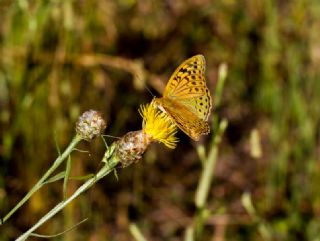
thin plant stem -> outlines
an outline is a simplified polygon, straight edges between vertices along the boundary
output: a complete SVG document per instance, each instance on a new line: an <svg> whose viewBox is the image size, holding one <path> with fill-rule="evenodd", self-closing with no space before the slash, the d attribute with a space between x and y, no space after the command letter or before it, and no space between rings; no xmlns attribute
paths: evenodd
<svg viewBox="0 0 320 241"><path fill-rule="evenodd" d="M132 223L131 223L129 227L129 229L132 235L136 241L147 241L146 239L141 232L136 224Z"/></svg>
<svg viewBox="0 0 320 241"><path fill-rule="evenodd" d="M60 211L72 201L81 194L87 190L91 187L97 182L104 177L114 170L114 169L119 162L119 160L117 156L107 151L103 158L102 162L105 162L105 164L96 175L88 180L77 189L70 197L63 201L58 204L46 214L35 224L28 230L26 232L16 239L16 241L23 241L27 239L34 231Z"/></svg>
<svg viewBox="0 0 320 241"><path fill-rule="evenodd" d="M215 96L214 100L215 106L216 107L220 106L221 102L222 96L223 91L226 78L227 77L228 67L226 63L221 63L219 67L218 80L215 92Z"/></svg>
<svg viewBox="0 0 320 241"><path fill-rule="evenodd" d="M215 168L215 164L217 159L218 151L218 145L220 142L223 134L227 126L227 120L222 120L219 126L219 129L217 135L215 136L214 143L208 155L208 157L203 169L200 179L198 187L196 191L195 200L196 207L200 209L203 208L206 202L213 175Z"/></svg>
<svg viewBox="0 0 320 241"><path fill-rule="evenodd" d="M211 149L208 155L207 160L204 164L196 192L195 197L195 204L197 208L197 214L194 219L195 223L195 233L192 233L192 235L196 234L197 236L201 234L203 228L203 224L210 214L209 210L205 208L207 201L208 196L214 173L216 163L218 155L219 145L224 132L228 124L227 120L223 119L219 125L218 132L215 136Z"/></svg>
<svg viewBox="0 0 320 241"><path fill-rule="evenodd" d="M270 241L272 240L272 230L271 228L266 221L259 216L254 206L252 201L251 194L249 193L244 193L242 196L242 204L243 206L246 210L251 218L254 220L258 227L258 230L263 239L263 240Z"/></svg>
<svg viewBox="0 0 320 241"><path fill-rule="evenodd" d="M47 179L60 165L70 154L74 149L74 148L81 140L81 139L77 134L73 139L69 145L61 155L59 155L52 165L47 171L40 179L31 189L21 200L15 207L11 209L9 213L2 219L2 224L8 220L25 202L29 200L30 197L44 185Z"/></svg>
<svg viewBox="0 0 320 241"><path fill-rule="evenodd" d="M191 225L187 227L185 231L184 241L194 241L194 227Z"/></svg>

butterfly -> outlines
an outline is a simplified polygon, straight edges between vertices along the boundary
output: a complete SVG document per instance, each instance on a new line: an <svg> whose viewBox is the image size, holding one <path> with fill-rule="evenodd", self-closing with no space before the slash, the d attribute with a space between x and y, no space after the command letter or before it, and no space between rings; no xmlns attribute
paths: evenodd
<svg viewBox="0 0 320 241"><path fill-rule="evenodd" d="M175 71L170 78L164 90L162 98L155 98L154 102L159 109L167 114L178 127L190 137L194 140L199 140L200 136L210 132L210 128L207 121L211 111L212 105L212 101L210 93L205 81L205 59L203 55L196 55L184 61Z"/></svg>

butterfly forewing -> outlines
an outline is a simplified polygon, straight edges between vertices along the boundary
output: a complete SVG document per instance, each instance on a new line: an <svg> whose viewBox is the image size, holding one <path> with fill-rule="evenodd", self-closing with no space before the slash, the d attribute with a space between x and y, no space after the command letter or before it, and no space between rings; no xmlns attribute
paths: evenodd
<svg viewBox="0 0 320 241"><path fill-rule="evenodd" d="M191 111L203 120L207 120L211 111L212 103L211 97L205 81L205 58L201 55L197 55L190 58L183 62L175 71L169 80L163 95L163 98L168 98L176 101L189 107L190 112Z"/></svg>
<svg viewBox="0 0 320 241"><path fill-rule="evenodd" d="M183 98L199 96L204 93L202 87L206 86L204 72L205 74L205 58L201 55L197 55L190 58L183 62L175 71L170 78L163 94L163 97L176 98Z"/></svg>

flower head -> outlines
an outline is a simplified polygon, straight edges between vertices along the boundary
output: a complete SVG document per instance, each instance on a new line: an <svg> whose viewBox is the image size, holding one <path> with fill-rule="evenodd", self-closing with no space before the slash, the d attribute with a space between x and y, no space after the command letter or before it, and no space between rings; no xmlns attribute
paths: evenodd
<svg viewBox="0 0 320 241"><path fill-rule="evenodd" d="M83 139L86 140L90 140L97 136L101 135L105 129L106 127L106 123L102 117L100 113L94 110L90 110L85 112L80 116L76 125L76 131L79 136Z"/></svg>
<svg viewBox="0 0 320 241"><path fill-rule="evenodd" d="M145 105L140 106L139 112L143 119L143 131L154 140L161 142L169 148L174 149L178 140L175 136L177 132L177 126L173 123L168 115L158 110L153 101L151 104Z"/></svg>
<svg viewBox="0 0 320 241"><path fill-rule="evenodd" d="M141 105L139 112L143 118L143 126L142 130L129 132L122 137L116 142L116 146L115 153L120 160L122 167L126 167L140 160L143 154L152 142L157 141L164 143L168 147L174 149L178 140L175 136L177 129L168 116L157 109L153 102L151 104L145 105Z"/></svg>
<svg viewBox="0 0 320 241"><path fill-rule="evenodd" d="M122 167L126 167L132 164L141 160L143 154L151 142L152 140L146 133L141 130L137 131L135 131L129 132L119 139L116 143L116 154L120 160Z"/></svg>

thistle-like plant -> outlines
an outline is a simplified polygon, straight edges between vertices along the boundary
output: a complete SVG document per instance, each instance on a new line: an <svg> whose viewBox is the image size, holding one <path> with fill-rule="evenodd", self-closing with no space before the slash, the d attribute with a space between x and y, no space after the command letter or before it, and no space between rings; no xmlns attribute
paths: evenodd
<svg viewBox="0 0 320 241"><path fill-rule="evenodd" d="M102 118L99 112L91 110L83 113L80 117L76 125L76 135L65 150L54 162L52 165L27 194L2 220L2 223L9 219L11 215L25 203L34 193L46 184L63 179L64 181L64 199L53 208L28 230L15 240L22 241L31 236L46 237L52 237L34 233L39 227L50 219L81 194L87 190L104 177L114 171L119 163L122 167L126 167L142 159L142 155L152 142L160 142L164 144L169 148L175 148L178 140L175 136L177 129L175 125L166 114L160 111L153 103L144 105L140 107L139 111L143 119L141 130L129 132L118 140L112 143L110 147L107 146L106 151L101 161L104 164L98 172L82 184L71 196L67 197L65 191L67 182L69 178L70 168L69 162L71 153L75 150L77 145L81 140L90 141L96 137L101 136L106 127L106 123ZM66 170L53 176L54 171L65 161L67 161Z"/></svg>

